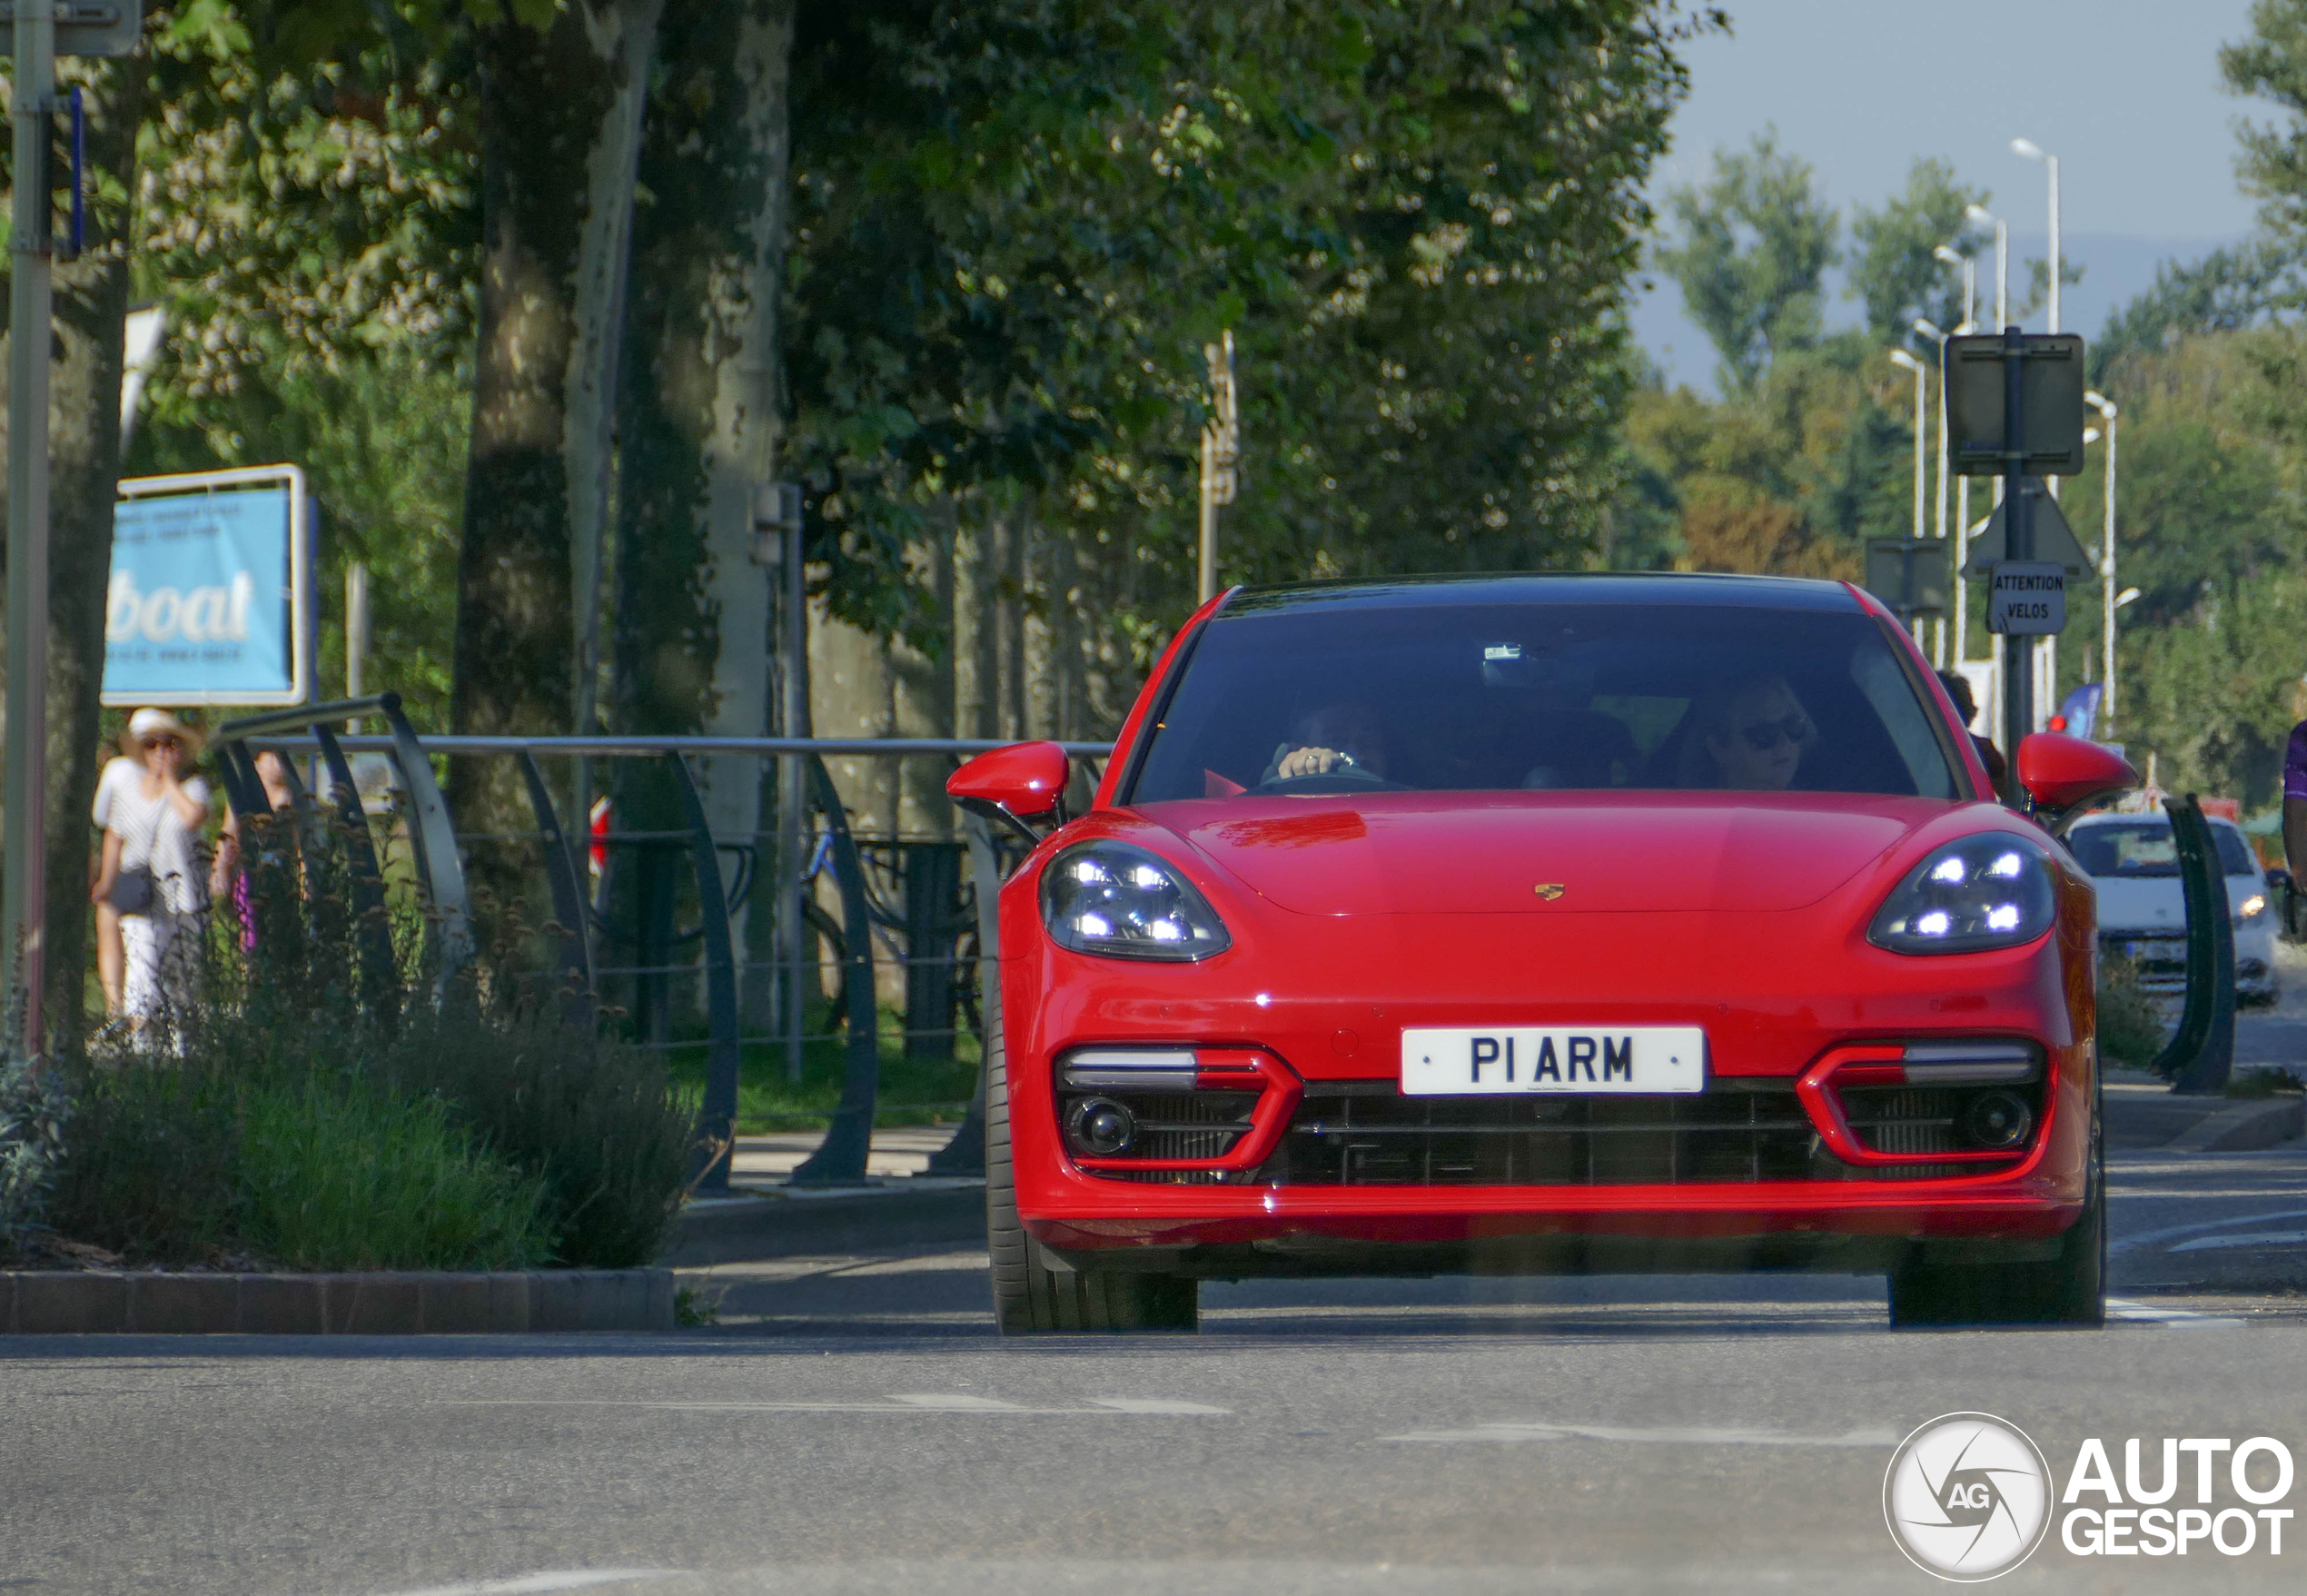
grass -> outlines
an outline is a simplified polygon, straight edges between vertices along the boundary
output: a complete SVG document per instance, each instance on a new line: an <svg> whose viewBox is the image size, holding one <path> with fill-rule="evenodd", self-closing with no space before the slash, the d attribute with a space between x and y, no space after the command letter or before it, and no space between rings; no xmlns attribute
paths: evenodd
<svg viewBox="0 0 2307 1596"><path fill-rule="evenodd" d="M364 1081L329 1082L309 1076L301 1081L262 1083L246 1090L241 1102L240 1177L243 1236L253 1251L288 1268L316 1270L510 1270L534 1267L552 1254L546 1183L479 1150L439 1101L404 1099Z"/></svg>
<svg viewBox="0 0 2307 1596"><path fill-rule="evenodd" d="M740 1048L738 1128L741 1135L826 1128L839 1099L847 1063L847 1036L831 1035L805 1043L803 1077L798 1083L787 1079L787 1053L782 1043L748 1040ZM878 1046L879 1080L875 1123L883 1127L955 1123L965 1114L975 1092L980 1048L976 1037L965 1030L955 1037L955 1057L944 1063L906 1057L898 1014L884 1009ZM701 1103L708 1063L702 1046L688 1046L674 1054L673 1080L691 1105ZM812 1032L827 1028L823 1015L810 1016Z"/></svg>

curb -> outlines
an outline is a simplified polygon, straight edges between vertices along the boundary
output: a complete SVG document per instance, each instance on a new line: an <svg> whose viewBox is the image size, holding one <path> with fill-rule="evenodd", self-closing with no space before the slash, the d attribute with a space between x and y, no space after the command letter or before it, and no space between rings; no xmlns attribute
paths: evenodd
<svg viewBox="0 0 2307 1596"><path fill-rule="evenodd" d="M410 1334L672 1330L675 1326L675 1284L668 1268L480 1274L384 1272L325 1274L175 1274L153 1272L0 1272L0 1333L25 1334L151 1333L324 1334Z"/></svg>
<svg viewBox="0 0 2307 1596"><path fill-rule="evenodd" d="M2238 1105L2213 1113L2170 1142L2163 1150L2177 1153L2230 1152L2262 1149L2300 1136L2307 1128L2307 1098L2294 1095Z"/></svg>
<svg viewBox="0 0 2307 1596"><path fill-rule="evenodd" d="M663 1264L688 1267L757 1259L886 1251L925 1242L982 1241L985 1233L985 1186L983 1179L916 1176L886 1185L826 1189L787 1187L727 1197L693 1199L681 1209L658 1262Z"/></svg>

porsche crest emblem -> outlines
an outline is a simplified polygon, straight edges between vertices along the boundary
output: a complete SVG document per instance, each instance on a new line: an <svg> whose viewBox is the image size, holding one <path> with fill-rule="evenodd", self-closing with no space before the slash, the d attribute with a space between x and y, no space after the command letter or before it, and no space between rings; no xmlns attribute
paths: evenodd
<svg viewBox="0 0 2307 1596"><path fill-rule="evenodd" d="M1537 896L1546 902L1552 902L1561 897L1567 890L1564 884L1554 882L1545 882L1535 885L1534 890Z"/></svg>

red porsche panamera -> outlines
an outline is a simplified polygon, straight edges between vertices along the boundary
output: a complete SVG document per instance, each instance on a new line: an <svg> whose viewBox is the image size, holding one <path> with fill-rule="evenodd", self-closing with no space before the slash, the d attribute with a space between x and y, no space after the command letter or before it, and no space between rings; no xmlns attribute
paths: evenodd
<svg viewBox="0 0 2307 1596"><path fill-rule="evenodd" d="M995 1307L1004 1332L1192 1328L1200 1280L1272 1275L1787 1269L1887 1273L1895 1322L2097 1323L2103 1314L2104 1189L2095 1059L2094 890L2054 834L2062 818L2136 779L2120 758L2077 739L2030 738L2015 760L2032 813L2005 807L1921 654L1888 612L1850 586L1767 578L1564 576L1383 581L1226 593L1184 627L1139 696L1087 814L1064 815L1064 753L1025 743L973 759L948 782L953 797L1037 838L1000 894L998 1004L988 1065L989 1210Z"/></svg>

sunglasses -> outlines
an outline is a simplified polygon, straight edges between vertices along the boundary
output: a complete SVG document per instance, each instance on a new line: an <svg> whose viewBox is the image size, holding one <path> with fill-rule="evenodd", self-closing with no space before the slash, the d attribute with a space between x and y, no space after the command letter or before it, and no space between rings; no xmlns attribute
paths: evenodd
<svg viewBox="0 0 2307 1596"><path fill-rule="evenodd" d="M1781 740L1798 746L1807 742L1816 729L1805 715L1795 713L1777 720L1759 722L1740 728L1739 734L1755 752L1767 752L1775 748Z"/></svg>
<svg viewBox="0 0 2307 1596"><path fill-rule="evenodd" d="M163 748L181 748L182 744L180 739L173 736L143 739L140 745L148 751Z"/></svg>

